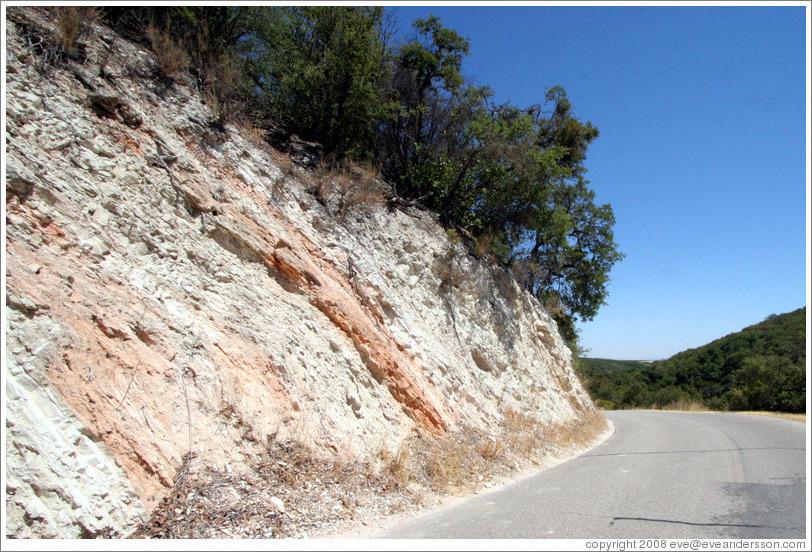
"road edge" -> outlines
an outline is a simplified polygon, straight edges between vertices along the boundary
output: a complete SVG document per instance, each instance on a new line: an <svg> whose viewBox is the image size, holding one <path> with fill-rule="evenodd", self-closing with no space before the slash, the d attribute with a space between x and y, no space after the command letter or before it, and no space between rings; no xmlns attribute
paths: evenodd
<svg viewBox="0 0 812 552"><path fill-rule="evenodd" d="M335 535L327 538L335 540L346 540L388 538L383 536L387 532L406 522L421 516L434 514L444 509L452 507L466 500L498 491L581 456L602 445L615 434L615 423L606 418L606 429L584 445L580 446L571 446L541 460L538 465L534 465L518 471L512 475L502 477L494 481L491 487L476 490L466 494L441 497L435 505L421 509L416 513L412 511L394 515L378 520L375 527L367 526L358 527L339 535Z"/></svg>

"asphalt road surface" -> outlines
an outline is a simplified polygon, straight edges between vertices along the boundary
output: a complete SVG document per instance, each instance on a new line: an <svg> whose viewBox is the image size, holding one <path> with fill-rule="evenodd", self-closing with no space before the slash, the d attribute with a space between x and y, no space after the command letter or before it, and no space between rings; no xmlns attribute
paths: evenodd
<svg viewBox="0 0 812 552"><path fill-rule="evenodd" d="M806 480L805 423L763 416L726 413L695 413L644 411L612 411L605 414L615 425L615 433L609 439L586 454L518 482L410 520L382 534L378 538L582 538L802 538L806 535Z"/></svg>

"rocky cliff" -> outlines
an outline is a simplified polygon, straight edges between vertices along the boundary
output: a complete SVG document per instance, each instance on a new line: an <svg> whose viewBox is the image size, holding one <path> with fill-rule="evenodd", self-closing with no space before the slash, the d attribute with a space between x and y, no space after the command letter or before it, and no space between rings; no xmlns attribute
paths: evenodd
<svg viewBox="0 0 812 552"><path fill-rule="evenodd" d="M321 171L306 144L280 153L248 124L217 124L189 74L171 80L154 78L154 53L96 25L81 52L72 56L51 47L58 32L46 8L8 8L6 93L5 232L5 326L6 536L122 536L140 525L193 467L235 475L251 472L272 443L299 443L318 457L374 462L393 457L414 434L437 440L463 430L496 439L507 413L526 416L549 428L576 423L595 410L572 370L570 354L548 313L503 270L468 253L427 213L387 202L388 187L367 170Z"/></svg>

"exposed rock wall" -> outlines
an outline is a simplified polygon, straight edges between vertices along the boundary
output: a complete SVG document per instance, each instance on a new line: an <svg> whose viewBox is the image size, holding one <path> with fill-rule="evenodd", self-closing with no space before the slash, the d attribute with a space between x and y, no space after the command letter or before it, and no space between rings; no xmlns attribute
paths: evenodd
<svg viewBox="0 0 812 552"><path fill-rule="evenodd" d="M258 458L268 438L293 438L333 454L370 458L383 449L393 451L412 430L441 434L462 424L488 431L511 408L553 423L576 419L594 407L572 371L570 355L549 315L503 271L466 254L426 212L389 208L372 192L362 201L348 201L343 186L362 184L374 192L384 186L364 176L319 176L264 144L252 129L230 123L222 133L191 84L180 78L172 83L151 78L154 55L101 26L94 26L85 61L63 60L51 65L31 45L33 36L48 39L56 32L44 8L9 8L6 91L7 97L5 379L7 536L121 535L150 510L171 486L188 453L204 464L240 472ZM101 62L109 78L98 77Z"/></svg>

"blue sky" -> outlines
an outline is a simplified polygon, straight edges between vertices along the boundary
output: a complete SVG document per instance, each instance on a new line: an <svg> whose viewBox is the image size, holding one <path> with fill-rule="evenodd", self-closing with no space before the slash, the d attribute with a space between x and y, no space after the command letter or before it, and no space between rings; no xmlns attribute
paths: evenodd
<svg viewBox="0 0 812 552"><path fill-rule="evenodd" d="M809 181L807 170L807 12L803 6L681 6L647 5L582 7L545 5L491 6L440 3L430 6L390 6L401 32L409 34L412 20L432 14L470 41L471 51L462 69L475 83L491 85L498 101L510 101L522 107L541 102L547 87L563 85L579 119L592 122L602 133L590 147L585 165L598 203L611 203L616 217L615 240L627 257L612 270L609 300L592 322L580 323L582 346L590 350L588 356L624 359L661 359L688 348L697 347L775 314L791 311L807 304L807 212Z"/></svg>

